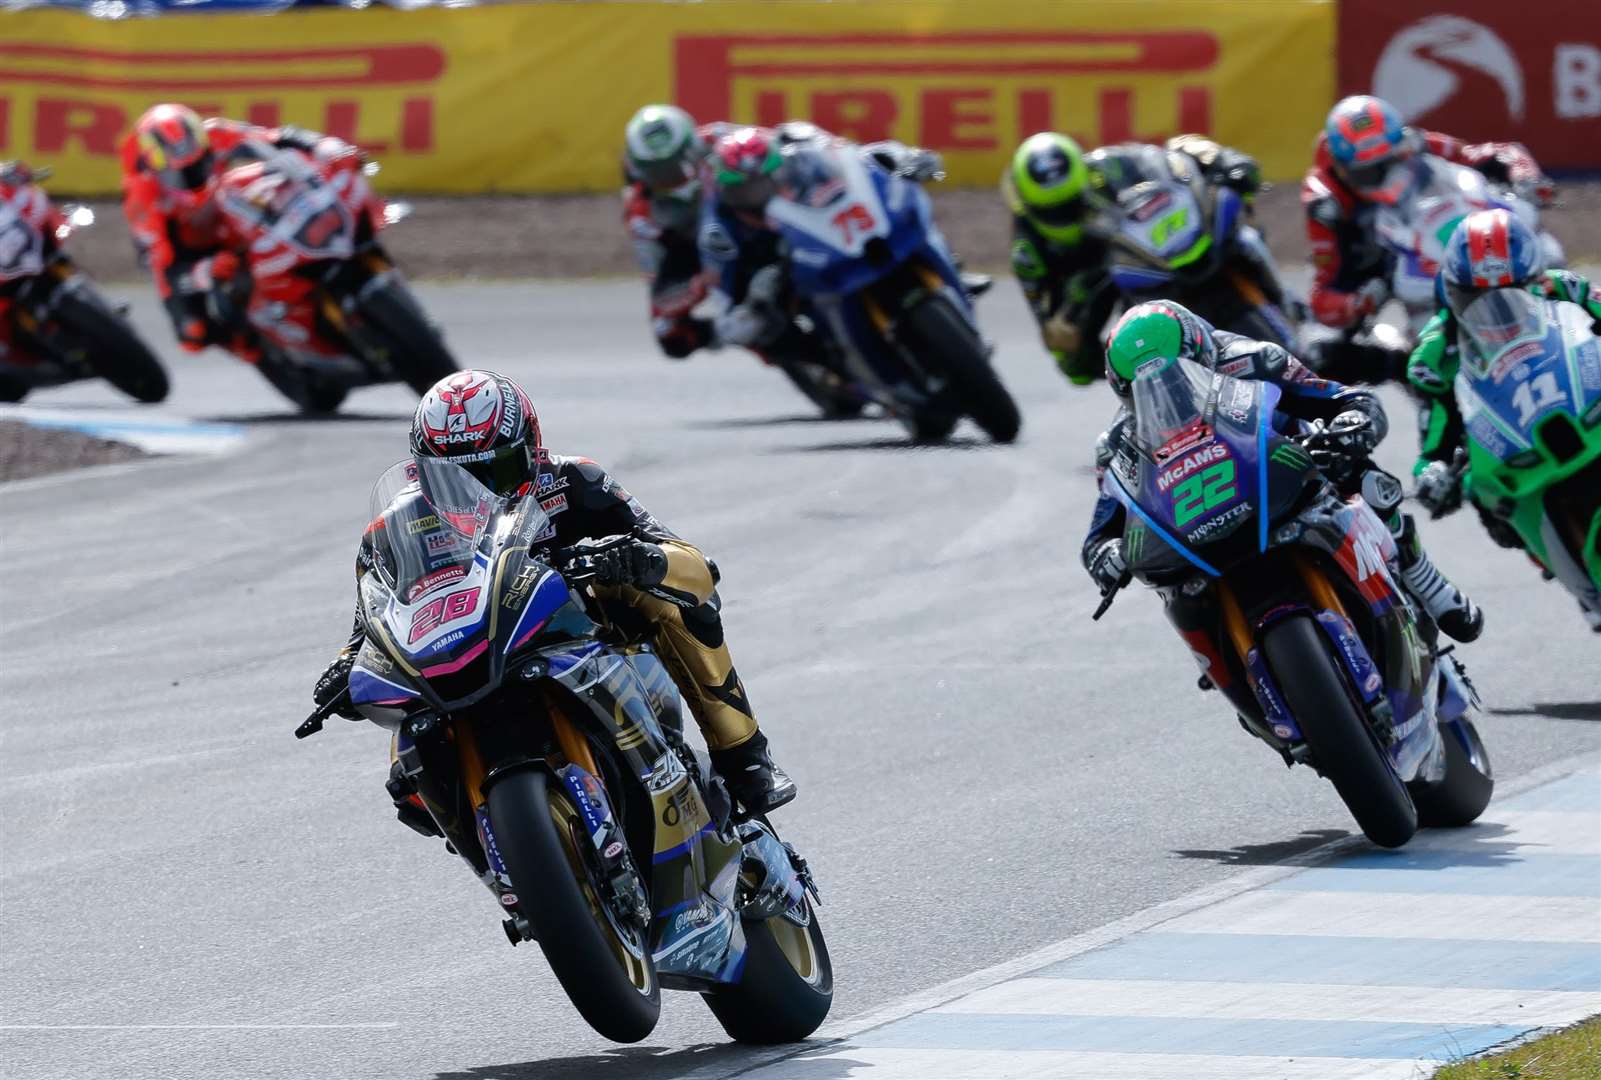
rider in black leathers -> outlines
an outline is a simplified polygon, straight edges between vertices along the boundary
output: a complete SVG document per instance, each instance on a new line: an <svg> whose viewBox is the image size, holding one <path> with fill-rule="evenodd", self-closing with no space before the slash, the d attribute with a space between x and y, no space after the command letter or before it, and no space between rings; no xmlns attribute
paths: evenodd
<svg viewBox="0 0 1601 1080"><path fill-rule="evenodd" d="M410 441L414 458L439 458L459 463L488 487L509 499L538 498L552 524L533 543L549 552L604 538L628 537L633 542L587 555L607 619L628 636L650 640L684 697L708 744L712 766L748 813L765 813L795 798L795 783L772 760L724 640L714 568L699 551L664 526L597 463L586 458L552 455L541 446L537 416L526 394L510 380L489 371L464 371L443 379L420 401ZM335 700L347 688L350 670L366 636L359 609L351 636L317 684L313 696L320 706ZM402 820L426 833L433 825L393 770L389 787ZM385 556L382 515L365 532L357 556L357 581ZM396 498L422 497L414 487ZM347 705L341 714L359 718Z"/></svg>

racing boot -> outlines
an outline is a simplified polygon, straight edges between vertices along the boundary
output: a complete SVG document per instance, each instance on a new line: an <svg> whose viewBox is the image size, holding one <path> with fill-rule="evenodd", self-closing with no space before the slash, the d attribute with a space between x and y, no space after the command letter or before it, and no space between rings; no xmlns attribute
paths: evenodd
<svg viewBox="0 0 1601 1080"><path fill-rule="evenodd" d="M1412 516L1398 513L1393 516L1401 522L1400 531L1391 526L1399 547L1400 582L1408 592L1429 614L1441 631L1458 642L1467 643L1476 640L1483 631L1483 617L1481 609L1458 589L1436 568L1417 536Z"/></svg>
<svg viewBox="0 0 1601 1080"><path fill-rule="evenodd" d="M747 815L754 816L765 814L793 800L797 793L795 782L770 758L766 737L758 730L748 739L734 747L709 751L712 768L723 781L730 794L744 809Z"/></svg>

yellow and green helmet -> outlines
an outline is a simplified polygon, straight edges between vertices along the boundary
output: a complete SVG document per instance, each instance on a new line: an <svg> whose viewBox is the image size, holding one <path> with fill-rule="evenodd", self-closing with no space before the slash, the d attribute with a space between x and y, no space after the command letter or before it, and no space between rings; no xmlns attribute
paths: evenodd
<svg viewBox="0 0 1601 1080"><path fill-rule="evenodd" d="M1013 211L1027 218L1044 237L1060 243L1076 244L1083 235L1082 220L1086 212L1090 176L1081 147L1071 137L1053 132L1041 132L1027 138L1014 153L1004 186Z"/></svg>
<svg viewBox="0 0 1601 1080"><path fill-rule="evenodd" d="M1217 350L1210 325L1181 305L1168 301L1155 301L1136 305L1125 312L1108 336L1106 352L1107 378L1115 393L1126 400L1138 371L1152 361L1163 360L1170 362L1181 358L1195 361L1212 370L1216 366Z"/></svg>

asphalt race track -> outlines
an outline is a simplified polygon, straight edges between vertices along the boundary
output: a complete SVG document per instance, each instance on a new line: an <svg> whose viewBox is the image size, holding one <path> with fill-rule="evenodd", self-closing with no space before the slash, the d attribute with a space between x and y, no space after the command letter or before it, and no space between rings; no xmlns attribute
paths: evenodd
<svg viewBox="0 0 1601 1080"><path fill-rule="evenodd" d="M162 343L177 386L168 404L139 414L245 424L250 438L234 455L167 459L0 487L0 702L0 1075L17 1080L256 1077L421 1080L668 1076L745 1064L694 995L665 994L661 1026L642 1046L617 1048L594 1036L569 1006L534 947L508 948L494 903L457 859L396 823L383 789L387 741L375 727L338 721L306 743L291 738L316 676L349 629L354 555L374 478L403 453L413 396L397 386L357 392L336 421L301 421L256 373L220 354L179 355L154 304L141 292L135 313L150 341ZM1194 666L1152 599L1131 590L1098 625L1077 549L1093 501L1090 444L1113 411L1110 391L1071 389L1042 354L1016 291L1004 280L980 308L1026 422L1018 445L994 448L965 426L950 448L911 450L890 421L819 422L783 378L737 350L669 363L654 355L637 284L456 284L422 290L461 361L514 375L534 394L550 446L599 459L666 522L713 554L723 569L727 633L761 719L802 794L778 821L817 869L838 983L833 1017L844 1019L1317 845L1354 828L1330 787L1244 736L1217 697L1196 691ZM1597 640L1567 596L1460 514L1425 531L1437 560L1488 609L1487 637L1461 652L1492 713L1481 727L1503 780L1601 749ZM98 415L130 411L108 387L84 384L35 395L37 405ZM1409 413L1397 395L1383 461L1405 472L1416 446Z"/></svg>

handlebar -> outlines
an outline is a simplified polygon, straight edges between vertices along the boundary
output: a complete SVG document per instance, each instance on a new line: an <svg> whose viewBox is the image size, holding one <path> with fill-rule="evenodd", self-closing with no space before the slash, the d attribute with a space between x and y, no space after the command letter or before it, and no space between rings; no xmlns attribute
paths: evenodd
<svg viewBox="0 0 1601 1080"><path fill-rule="evenodd" d="M294 734L297 739L303 739L321 730L326 720L337 712L340 707L349 703L350 693L348 686L327 703L317 709L296 728Z"/></svg>

